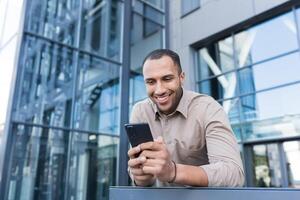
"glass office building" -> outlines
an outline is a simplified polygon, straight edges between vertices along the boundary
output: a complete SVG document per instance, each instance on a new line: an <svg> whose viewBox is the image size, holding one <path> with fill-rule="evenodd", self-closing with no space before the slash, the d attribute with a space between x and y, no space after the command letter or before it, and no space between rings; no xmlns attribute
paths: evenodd
<svg viewBox="0 0 300 200"><path fill-rule="evenodd" d="M15 83L7 127L4 139L6 148L2 173L0 198L12 200L25 199L108 199L108 186L123 183L129 184L126 169L126 139L122 125L128 118L132 105L146 96L141 66L144 56L153 49L169 47L176 49L172 41L187 37L197 27L188 27L179 34L169 31L183 28L177 25L175 21L183 21L216 1L184 0L180 1L154 0L26 0L23 4L23 21L20 36L20 47L17 59ZM194 87L196 91L213 96L225 109L239 143L246 170L246 186L267 187L300 187L300 111L298 105L300 101L300 9L296 0L289 4L261 15L255 20L240 24L209 38L194 38L194 43L188 44L189 54L179 53L183 62L192 56L193 66L183 66L183 70L191 67L190 76L195 75ZM180 6L181 18L173 17L177 14L171 10ZM196 17L193 24L199 23Z"/></svg>
<svg viewBox="0 0 300 200"><path fill-rule="evenodd" d="M128 176L125 170L122 175L117 173L120 137L120 117L123 111L119 107L130 107L137 101L146 97L141 70L141 61L149 51L165 47L165 4L163 0L134 1L108 0L48 0L44 1L28 0L24 2L24 25L22 30L16 78L11 115L8 124L9 128L6 148L5 163L2 176L1 199L108 199L108 189L110 185L116 185L119 176ZM131 60L129 74L127 90L127 102L121 94L121 79L125 61ZM130 40L127 49L123 49L125 29L129 32ZM125 57L123 52L130 49L132 57ZM124 8L130 4L130 18L126 18L128 14Z"/></svg>
<svg viewBox="0 0 300 200"><path fill-rule="evenodd" d="M298 104L300 97L300 9L292 6L289 11L280 14L244 30L231 33L226 37L213 41L208 44L197 49L197 83L198 91L213 96L224 108L228 114L234 131L243 150L248 186L283 187L300 187L300 143L299 139L300 131L300 110Z"/></svg>

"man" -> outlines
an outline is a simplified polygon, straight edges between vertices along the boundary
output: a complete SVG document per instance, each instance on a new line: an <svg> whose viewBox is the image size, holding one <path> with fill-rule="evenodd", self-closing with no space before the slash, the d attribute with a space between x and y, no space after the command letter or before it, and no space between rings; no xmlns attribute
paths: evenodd
<svg viewBox="0 0 300 200"><path fill-rule="evenodd" d="M131 117L131 123L148 123L154 138L154 142L147 142L130 149L128 152L129 159L128 163L130 174L136 185L141 186L150 186L154 185L159 186L181 185L196 186L242 186L244 182L244 173L238 145L235 138L226 115L221 106L209 96L185 90L182 87L185 75L182 71L179 57L175 52L165 49L159 49L150 53L145 59L143 65L143 74L146 87L149 98L137 103L133 109ZM135 156L140 153L139 157Z"/></svg>

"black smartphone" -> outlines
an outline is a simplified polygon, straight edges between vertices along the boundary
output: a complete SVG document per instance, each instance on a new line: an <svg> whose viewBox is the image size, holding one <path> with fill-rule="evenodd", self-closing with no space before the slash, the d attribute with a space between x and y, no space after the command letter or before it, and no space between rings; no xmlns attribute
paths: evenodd
<svg viewBox="0 0 300 200"><path fill-rule="evenodd" d="M124 125L127 133L128 138L132 147L134 147L142 143L153 141L153 137L149 126L147 123L138 123L134 124L126 124Z"/></svg>

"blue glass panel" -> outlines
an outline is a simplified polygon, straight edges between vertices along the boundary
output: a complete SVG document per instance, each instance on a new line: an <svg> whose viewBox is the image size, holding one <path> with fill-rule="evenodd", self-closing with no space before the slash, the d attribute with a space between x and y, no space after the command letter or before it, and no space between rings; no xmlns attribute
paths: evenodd
<svg viewBox="0 0 300 200"><path fill-rule="evenodd" d="M120 59L120 51L121 24L122 4L119 0L97 1L93 1L85 0L83 4L84 9L83 13L82 26L80 37L80 47L88 51L111 59L119 61Z"/></svg>
<svg viewBox="0 0 300 200"><path fill-rule="evenodd" d="M200 7L200 0L181 0L181 11L182 15L186 14L199 7Z"/></svg>
<svg viewBox="0 0 300 200"><path fill-rule="evenodd" d="M16 105L20 106L15 110L17 114L13 118L24 121L33 121L36 123L43 123L48 125L65 126L69 126L70 115L71 93L73 86L73 68L74 52L68 48L31 37L25 37L25 38L21 54L23 56L19 64L23 67L23 71L19 88L20 88L20 96L17 97L19 103Z"/></svg>
<svg viewBox="0 0 300 200"><path fill-rule="evenodd" d="M208 80L202 81L199 84L199 89L201 93L207 94L213 97L218 100L220 99L224 99L229 98L236 96L237 79L236 74L234 71L233 73L229 73L222 76L215 77Z"/></svg>
<svg viewBox="0 0 300 200"><path fill-rule="evenodd" d="M16 199L31 199L34 194L35 199L49 199L50 196L56 199L64 199L67 160L68 144L68 140L69 132L51 128L43 128L32 126L28 126L17 124L13 124L13 128L9 134L14 134L14 150L11 156L11 161L9 179L9 193Z"/></svg>
<svg viewBox="0 0 300 200"><path fill-rule="evenodd" d="M297 81L300 81L300 67L299 65L300 61L300 57L299 53L295 53L286 56L256 65L251 68L247 68L239 71L239 84L241 94L269 88Z"/></svg>
<svg viewBox="0 0 300 200"><path fill-rule="evenodd" d="M239 125L231 125L232 127L233 133L234 131L235 137L236 137L238 142L241 142L242 140L242 136L241 129Z"/></svg>
<svg viewBox="0 0 300 200"><path fill-rule="evenodd" d="M300 108L298 105L300 101L300 84L296 84L289 86L280 88L247 96L241 98L242 119L248 123L243 124L244 139L250 139L272 137L292 136L296 135L300 135Z"/></svg>
<svg viewBox="0 0 300 200"><path fill-rule="evenodd" d="M76 103L76 111L74 116L76 128L101 132L102 131L112 134L117 134L119 105L120 105L119 92L119 71L120 69L118 65L110 63L100 59L97 59L89 55L81 54L79 62L80 64L79 76L77 80L78 87Z"/></svg>
<svg viewBox="0 0 300 200"><path fill-rule="evenodd" d="M202 80L207 78L211 76L216 76L228 71L235 69L234 60L233 41L232 37L228 37L215 43L213 43L199 50L198 55L198 72L199 70L198 78Z"/></svg>
<svg viewBox="0 0 300 200"><path fill-rule="evenodd" d="M239 66L243 66L251 64L294 50L298 48L298 45L296 29L293 13L289 12L290 13L285 14L261 24L240 33L235 36L235 43L237 55L237 59Z"/></svg>
<svg viewBox="0 0 300 200"><path fill-rule="evenodd" d="M237 98L233 99L222 101L220 103L223 107L224 110L228 116L229 119L231 124L235 124L239 122L239 99Z"/></svg>
<svg viewBox="0 0 300 200"><path fill-rule="evenodd" d="M62 1L46 0L48 1L30 1L29 5L29 10L27 10L27 14L28 20L26 21L25 28L27 31L35 33L70 45L74 45L78 31L79 19L79 1L76 0Z"/></svg>
<svg viewBox="0 0 300 200"><path fill-rule="evenodd" d="M300 8L296 9L296 14L298 29L298 35L300 38L300 31L299 33L300 27Z"/></svg>
<svg viewBox="0 0 300 200"><path fill-rule="evenodd" d="M118 146L119 140L117 137L113 137L88 133L81 133L74 132L73 135L70 158L70 162L71 164L69 170L70 171L69 180L66 180L68 184L66 184L69 189L69 195L70 199L74 199L78 198L85 199L102 199L109 200L109 186L116 185L116 172L117 164Z"/></svg>

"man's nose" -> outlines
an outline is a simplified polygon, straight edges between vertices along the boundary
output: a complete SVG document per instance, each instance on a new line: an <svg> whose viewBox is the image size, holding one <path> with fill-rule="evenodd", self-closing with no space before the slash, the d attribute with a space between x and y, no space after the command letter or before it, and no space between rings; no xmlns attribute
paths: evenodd
<svg viewBox="0 0 300 200"><path fill-rule="evenodd" d="M164 86L161 82L157 82L155 89L155 94L157 95L161 95L165 93L166 92L166 88Z"/></svg>

